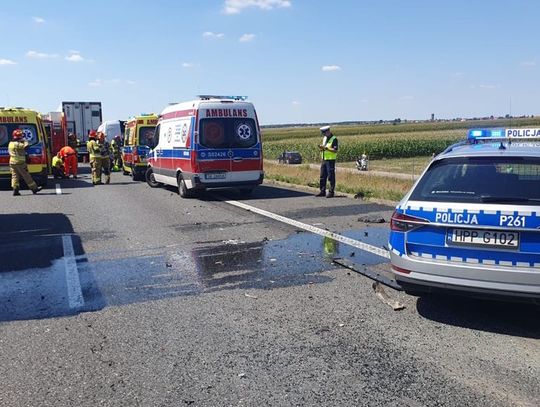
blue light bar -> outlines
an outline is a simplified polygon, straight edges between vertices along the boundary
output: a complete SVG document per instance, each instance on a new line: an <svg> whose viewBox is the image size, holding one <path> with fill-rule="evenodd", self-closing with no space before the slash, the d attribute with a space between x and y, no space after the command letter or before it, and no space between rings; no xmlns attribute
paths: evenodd
<svg viewBox="0 0 540 407"><path fill-rule="evenodd" d="M470 141L474 140L487 139L492 139L503 138L505 137L505 133L504 129L470 129L466 138Z"/></svg>

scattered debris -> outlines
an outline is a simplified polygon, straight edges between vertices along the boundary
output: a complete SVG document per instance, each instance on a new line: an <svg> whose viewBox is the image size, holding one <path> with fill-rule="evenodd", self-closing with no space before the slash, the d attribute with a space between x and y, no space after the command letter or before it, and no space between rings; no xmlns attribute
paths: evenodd
<svg viewBox="0 0 540 407"><path fill-rule="evenodd" d="M245 293L245 296L249 298L255 299L259 299L258 298L257 296Z"/></svg>
<svg viewBox="0 0 540 407"><path fill-rule="evenodd" d="M389 296L384 289L382 285L378 282L373 282L372 287L378 298L391 307L395 311L401 310L405 308L405 305L404 305L398 301L390 298Z"/></svg>
<svg viewBox="0 0 540 407"><path fill-rule="evenodd" d="M354 199L363 199L364 197L364 193L362 192L360 192L354 195Z"/></svg>
<svg viewBox="0 0 540 407"><path fill-rule="evenodd" d="M223 244L234 245L243 244L246 242L236 239L228 239L230 240L226 240L222 241Z"/></svg>
<svg viewBox="0 0 540 407"><path fill-rule="evenodd" d="M269 241L269 238L267 237L265 237L261 240L264 242Z"/></svg>
<svg viewBox="0 0 540 407"><path fill-rule="evenodd" d="M272 258L271 257L270 262L275 262L278 260L274 258Z"/></svg>
<svg viewBox="0 0 540 407"><path fill-rule="evenodd" d="M246 376L246 374L244 373L239 373L238 376L240 378L245 378Z"/></svg>
<svg viewBox="0 0 540 407"><path fill-rule="evenodd" d="M349 256L352 257L354 257L355 256L355 252L350 252Z"/></svg>
<svg viewBox="0 0 540 407"><path fill-rule="evenodd" d="M368 237L368 231L364 231L364 236L367 237Z"/></svg>
<svg viewBox="0 0 540 407"><path fill-rule="evenodd" d="M365 217L362 217L358 218L359 223L360 222L367 223L385 223L386 221L384 218L375 216L369 216Z"/></svg>
<svg viewBox="0 0 540 407"><path fill-rule="evenodd" d="M216 260L215 265L224 265L223 261L217 261Z"/></svg>
<svg viewBox="0 0 540 407"><path fill-rule="evenodd" d="M167 262L166 261L166 266L167 268L171 268L172 266L172 264Z"/></svg>
<svg viewBox="0 0 540 407"><path fill-rule="evenodd" d="M342 327L344 327L345 324L341 323L337 326Z"/></svg>

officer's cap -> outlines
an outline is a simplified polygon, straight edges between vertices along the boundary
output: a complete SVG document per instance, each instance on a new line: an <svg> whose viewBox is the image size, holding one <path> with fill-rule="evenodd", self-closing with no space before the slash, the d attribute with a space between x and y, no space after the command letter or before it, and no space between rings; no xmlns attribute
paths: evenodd
<svg viewBox="0 0 540 407"><path fill-rule="evenodd" d="M320 131L324 133L325 132L330 130L330 126L324 126L320 128Z"/></svg>

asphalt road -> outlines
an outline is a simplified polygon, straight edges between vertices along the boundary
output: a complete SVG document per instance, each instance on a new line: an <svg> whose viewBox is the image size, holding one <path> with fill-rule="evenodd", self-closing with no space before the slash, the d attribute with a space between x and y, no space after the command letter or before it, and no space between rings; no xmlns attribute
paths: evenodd
<svg viewBox="0 0 540 407"><path fill-rule="evenodd" d="M86 167L81 179L56 181L36 196L25 190L22 197L12 197L8 188L0 189L0 344L1 406L339 406L455 406L537 406L540 399L540 311L535 305L497 303L452 297L414 298L387 288L387 294L407 307L396 312L376 296L369 279L331 263L333 257L345 257L362 267L383 272L389 268L384 258L227 204L223 199L232 199L381 248L386 244L388 226L358 220L389 218L393 207L340 197L334 199L316 198L307 192L264 184L248 199L234 192L204 195L201 199L183 200L171 188L154 189L115 172L112 184L92 187Z"/></svg>

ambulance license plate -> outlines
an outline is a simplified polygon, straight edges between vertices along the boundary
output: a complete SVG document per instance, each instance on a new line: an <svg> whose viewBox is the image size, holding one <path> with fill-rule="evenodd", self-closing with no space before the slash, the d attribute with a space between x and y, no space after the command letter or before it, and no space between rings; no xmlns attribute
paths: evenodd
<svg viewBox="0 0 540 407"><path fill-rule="evenodd" d="M495 247L509 249L518 249L519 247L520 236L519 232L471 229L449 229L447 235L447 243L450 245L459 245L483 247Z"/></svg>
<svg viewBox="0 0 540 407"><path fill-rule="evenodd" d="M224 179L226 178L226 174L225 172L221 172L219 173L205 173L205 179Z"/></svg>

